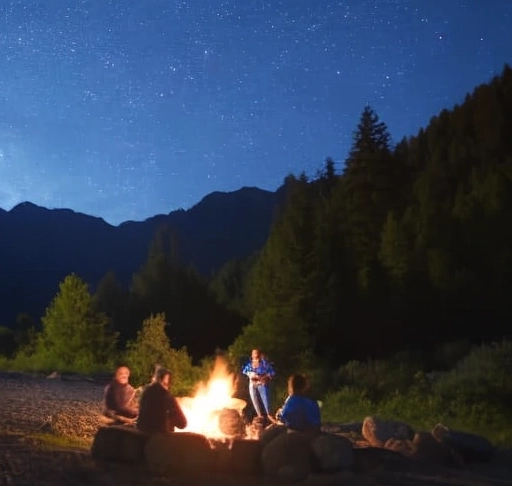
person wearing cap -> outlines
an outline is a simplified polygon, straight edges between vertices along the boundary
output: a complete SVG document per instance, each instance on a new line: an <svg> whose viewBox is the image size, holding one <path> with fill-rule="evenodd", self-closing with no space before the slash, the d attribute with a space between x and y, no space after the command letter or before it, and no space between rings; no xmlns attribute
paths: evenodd
<svg viewBox="0 0 512 486"><path fill-rule="evenodd" d="M169 391L171 383L171 375L170 371L162 367L157 367L154 377L154 381L143 390L140 400L139 411L137 422L137 428L143 432L150 434L174 432L175 428L184 429L187 425L187 420L177 400Z"/></svg>
<svg viewBox="0 0 512 486"><path fill-rule="evenodd" d="M113 378L109 384L105 387L104 394L104 402L103 415L119 423L134 424L138 413L138 409L136 401L136 391L129 382L130 370L127 366L119 366L116 370Z"/></svg>

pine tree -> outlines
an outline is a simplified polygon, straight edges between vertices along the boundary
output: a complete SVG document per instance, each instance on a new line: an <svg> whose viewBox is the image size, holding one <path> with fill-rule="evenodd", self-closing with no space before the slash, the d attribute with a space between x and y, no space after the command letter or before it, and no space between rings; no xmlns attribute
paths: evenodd
<svg viewBox="0 0 512 486"><path fill-rule="evenodd" d="M97 369L104 369L113 358L117 336L107 332L107 319L104 314L96 310L87 284L76 275L72 274L66 277L59 287L59 292L47 309L45 315L42 319L43 325L43 330L38 343L36 353L42 361L54 367L60 371L78 371L87 372Z"/></svg>
<svg viewBox="0 0 512 486"><path fill-rule="evenodd" d="M387 213L395 207L393 182L396 172L390 152L390 137L386 125L379 121L377 114L367 105L363 111L360 121L354 134L353 145L346 163L343 177L345 196L346 227L359 276L359 283L361 287L367 289L371 280L371 276L378 258L380 235Z"/></svg>

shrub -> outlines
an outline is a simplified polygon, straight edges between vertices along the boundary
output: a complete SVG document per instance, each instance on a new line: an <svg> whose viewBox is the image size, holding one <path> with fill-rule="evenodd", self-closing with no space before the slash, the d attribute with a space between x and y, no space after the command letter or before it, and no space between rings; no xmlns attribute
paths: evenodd
<svg viewBox="0 0 512 486"><path fill-rule="evenodd" d="M186 348L173 349L165 331L167 324L165 320L165 314L152 315L144 321L142 327L139 331L135 340L127 343L127 350L124 357L127 365L131 368L131 379L134 384L141 385L148 383L154 372L156 364L166 367L172 372L172 392L176 395L188 395L201 376L201 370L192 364L192 359L188 354Z"/></svg>
<svg viewBox="0 0 512 486"><path fill-rule="evenodd" d="M362 421L367 416L375 413L375 406L368 397L366 391L348 387L344 387L337 391L328 393L323 400L323 404L321 409L322 421L327 422L347 422Z"/></svg>

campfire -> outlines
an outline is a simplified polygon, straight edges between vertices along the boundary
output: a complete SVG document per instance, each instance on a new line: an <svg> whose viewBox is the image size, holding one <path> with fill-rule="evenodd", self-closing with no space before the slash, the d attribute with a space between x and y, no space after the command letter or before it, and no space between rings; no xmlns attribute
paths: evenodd
<svg viewBox="0 0 512 486"><path fill-rule="evenodd" d="M244 435L244 425L242 417L242 412L246 405L246 400L234 398L236 377L229 372L226 361L217 358L212 372L207 383L202 382L198 384L194 397L177 397L189 424L182 432L193 432L201 434L211 439L224 440Z"/></svg>

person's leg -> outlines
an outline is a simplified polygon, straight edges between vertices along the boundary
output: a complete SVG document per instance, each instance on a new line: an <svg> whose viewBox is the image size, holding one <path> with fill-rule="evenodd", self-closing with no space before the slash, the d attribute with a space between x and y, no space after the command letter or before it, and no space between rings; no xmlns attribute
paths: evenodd
<svg viewBox="0 0 512 486"><path fill-rule="evenodd" d="M258 416L262 415L258 399L258 394L257 387L251 384L249 386L249 392L252 403L255 410Z"/></svg>
<svg viewBox="0 0 512 486"><path fill-rule="evenodd" d="M263 385L258 385L258 389L265 411L266 415L269 416L270 414L270 396L269 389L268 385L265 385L261 384Z"/></svg>

